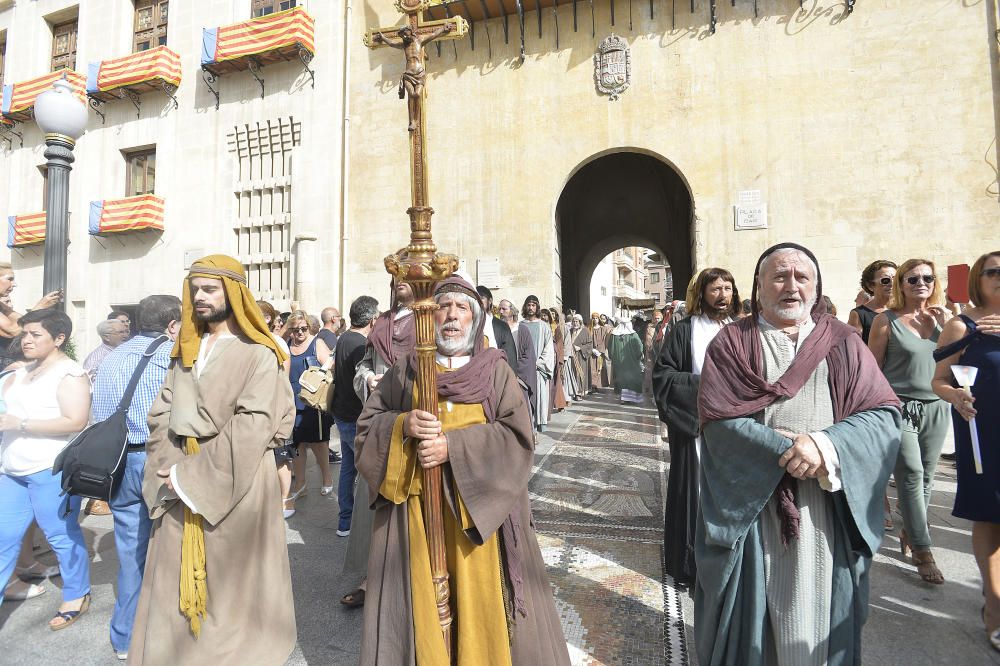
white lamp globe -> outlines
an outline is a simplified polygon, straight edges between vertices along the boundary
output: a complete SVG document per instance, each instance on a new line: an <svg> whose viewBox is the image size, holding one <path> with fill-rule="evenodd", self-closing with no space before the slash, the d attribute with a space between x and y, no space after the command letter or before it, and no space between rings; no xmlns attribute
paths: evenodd
<svg viewBox="0 0 1000 666"><path fill-rule="evenodd" d="M37 96L34 106L34 115L37 123L42 132L47 135L52 134L63 135L75 141L83 135L87 119L87 107L75 97L72 88L64 74L62 78L56 81L51 89L45 91Z"/></svg>

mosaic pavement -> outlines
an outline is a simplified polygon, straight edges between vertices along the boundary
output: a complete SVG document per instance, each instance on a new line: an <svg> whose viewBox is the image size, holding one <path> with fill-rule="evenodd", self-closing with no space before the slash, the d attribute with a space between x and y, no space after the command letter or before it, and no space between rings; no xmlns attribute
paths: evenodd
<svg viewBox="0 0 1000 666"><path fill-rule="evenodd" d="M537 465L530 485L535 523L573 663L588 666L619 664L639 665L688 664L681 600L670 579L664 577L662 560L663 514L667 453L659 438L656 413L652 406L621 405L613 394L603 392L571 407L572 417L548 432L555 442Z"/></svg>

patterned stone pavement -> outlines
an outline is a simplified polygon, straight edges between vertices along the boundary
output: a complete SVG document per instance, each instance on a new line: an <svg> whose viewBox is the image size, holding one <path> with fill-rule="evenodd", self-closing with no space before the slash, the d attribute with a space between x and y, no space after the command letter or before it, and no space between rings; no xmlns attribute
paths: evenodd
<svg viewBox="0 0 1000 666"><path fill-rule="evenodd" d="M584 666L696 663L691 636L692 609L689 595L677 592L662 574L662 509L669 455L658 438L656 411L650 406L621 405L610 392L603 392L554 417L548 433L538 438L536 468L531 483L535 522L573 662ZM979 577L971 551L969 523L950 516L955 490L954 466L943 461L938 470L930 515L935 554L948 582L942 586L925 585L899 556L897 530L887 535L873 565L869 620L864 635L863 664L1000 664L1000 654L988 648L979 616L982 600ZM299 512L288 522L288 541L299 641L287 663L291 666L322 664L349 666L358 662L361 613L336 603L358 580L340 573L347 539L336 538L337 505L334 497L320 497L318 471L310 464L308 476L312 492L298 503ZM91 610L70 630L52 633L45 624L59 606L59 578L44 583L49 592L36 600L0 605L0 664L118 664L107 640L117 569L111 517L86 516L81 523L92 555L91 573L93 600ZM40 558L46 565L55 562L49 552Z"/></svg>
<svg viewBox="0 0 1000 666"><path fill-rule="evenodd" d="M669 581L664 581L662 561L663 509L667 463L665 447L659 439L656 412L651 406L622 405L610 391L592 396L556 418L547 435L553 440L539 458L531 484L534 520L574 665L626 664L649 665L688 663L681 599Z"/></svg>

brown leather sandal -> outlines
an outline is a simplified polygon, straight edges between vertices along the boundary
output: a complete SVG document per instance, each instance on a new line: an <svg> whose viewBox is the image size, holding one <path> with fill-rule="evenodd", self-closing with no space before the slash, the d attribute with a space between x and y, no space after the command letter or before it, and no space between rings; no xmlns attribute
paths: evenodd
<svg viewBox="0 0 1000 666"><path fill-rule="evenodd" d="M944 583L944 578L942 573L938 568L932 552L928 549L926 550L914 550L912 553L912 559L917 568L917 572L925 582L939 585Z"/></svg>

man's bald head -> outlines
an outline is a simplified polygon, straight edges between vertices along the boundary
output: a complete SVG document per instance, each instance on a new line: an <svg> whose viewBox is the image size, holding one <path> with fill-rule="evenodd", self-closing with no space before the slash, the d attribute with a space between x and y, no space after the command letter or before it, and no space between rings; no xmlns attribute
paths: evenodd
<svg viewBox="0 0 1000 666"><path fill-rule="evenodd" d="M331 307L325 307L320 314L320 319L323 327L335 331L339 329L341 322L341 314L337 308Z"/></svg>

